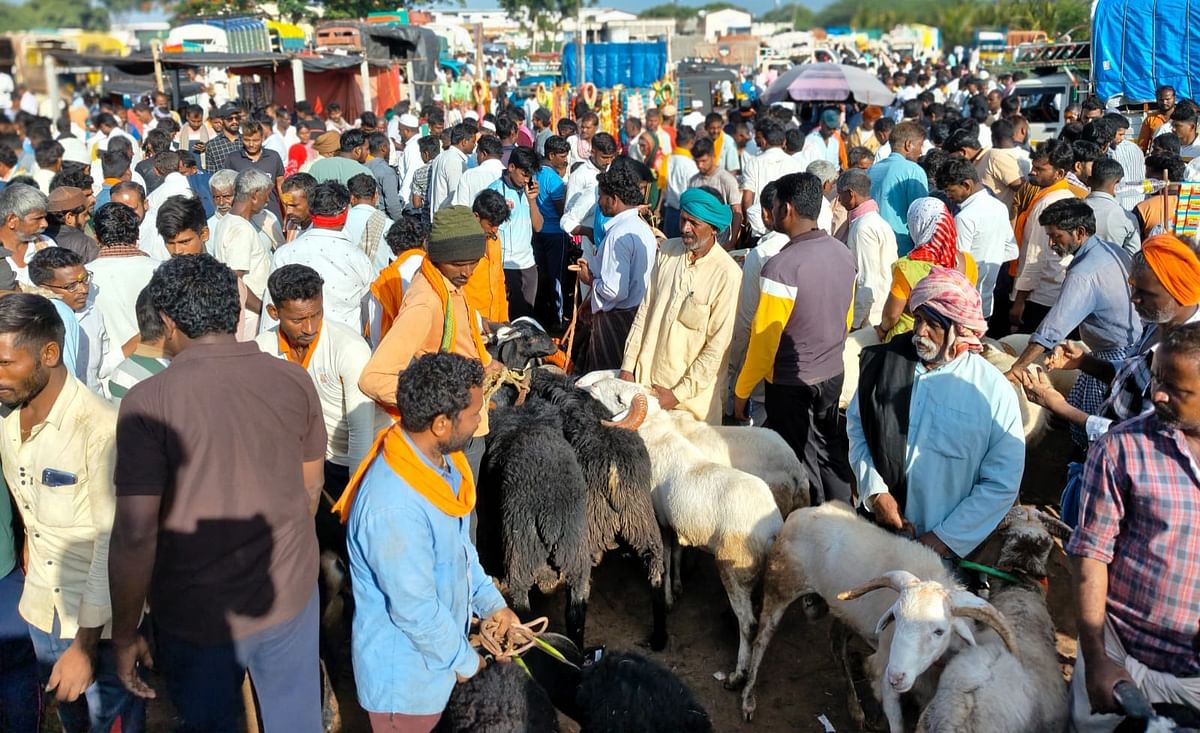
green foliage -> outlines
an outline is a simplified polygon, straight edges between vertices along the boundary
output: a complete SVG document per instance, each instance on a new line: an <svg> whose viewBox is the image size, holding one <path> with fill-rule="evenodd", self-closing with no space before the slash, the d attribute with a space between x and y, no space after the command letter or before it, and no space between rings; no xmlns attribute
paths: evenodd
<svg viewBox="0 0 1200 733"><path fill-rule="evenodd" d="M847 26L888 30L898 24L920 23L940 28L945 45L969 44L976 28L1001 28L1045 31L1051 37L1070 31L1076 41L1088 36L1089 5L1087 0L892 0L886 4L874 0L836 0L815 15L814 23L818 26Z"/></svg>
<svg viewBox="0 0 1200 733"><path fill-rule="evenodd" d="M760 21L770 23L791 23L794 30L808 30L812 28L815 15L811 9L804 5L792 3L776 7L759 17Z"/></svg>
<svg viewBox="0 0 1200 733"><path fill-rule="evenodd" d="M639 18L659 19L664 18L674 18L681 21L690 19L698 16L703 12L712 12L725 9L733 9L745 11L745 9L735 4L728 2L712 2L699 6L692 6L672 3L656 5L638 13Z"/></svg>
<svg viewBox="0 0 1200 733"><path fill-rule="evenodd" d="M7 31L16 31L43 28L80 28L91 31L103 31L108 29L110 12L107 4L91 5L85 2L73 2L69 0L26 0L22 5L5 2L0 3L0 27Z"/></svg>

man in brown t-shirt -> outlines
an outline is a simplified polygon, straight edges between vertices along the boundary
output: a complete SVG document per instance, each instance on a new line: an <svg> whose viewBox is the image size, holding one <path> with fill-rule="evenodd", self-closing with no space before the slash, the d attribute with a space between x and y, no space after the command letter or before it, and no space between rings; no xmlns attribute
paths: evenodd
<svg viewBox="0 0 1200 733"><path fill-rule="evenodd" d="M319 399L311 380L301 367L261 353L255 344L235 341L239 307L237 279L232 270L206 254L169 259L158 268L148 286L149 296L165 324L164 352L173 359L171 367L132 388L122 402L117 428L116 515L109 555L110 586L118 676L136 695L154 696L135 671L138 661L149 663L146 641L137 628L147 598L153 615L158 657L172 701L187 730L236 731L241 713L240 687L247 668L254 683L262 717L268 730L319 731L321 723L318 662L317 547L312 516L322 486L326 436Z"/></svg>

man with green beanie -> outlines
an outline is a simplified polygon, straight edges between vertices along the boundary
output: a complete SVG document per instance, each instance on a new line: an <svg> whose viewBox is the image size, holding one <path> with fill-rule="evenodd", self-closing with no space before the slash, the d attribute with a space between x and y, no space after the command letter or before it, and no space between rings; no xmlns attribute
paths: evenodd
<svg viewBox="0 0 1200 733"><path fill-rule="evenodd" d="M683 409L702 421L719 424L723 412L722 399L741 280L740 268L716 240L730 225L733 217L730 207L704 188L687 189L680 197L680 237L662 242L659 248L647 292L637 312L626 343L620 378L651 386L664 409Z"/></svg>
<svg viewBox="0 0 1200 733"><path fill-rule="evenodd" d="M463 290L485 252L485 235L471 208L464 206L450 206L437 211L433 218L427 253L408 288L391 327L362 371L359 381L360 390L395 415L398 375L420 356L430 353L454 353L490 365L491 359L484 347L479 325L479 313L469 305ZM473 469L477 474L484 447L483 437L489 432L485 405L480 424L465 451Z"/></svg>

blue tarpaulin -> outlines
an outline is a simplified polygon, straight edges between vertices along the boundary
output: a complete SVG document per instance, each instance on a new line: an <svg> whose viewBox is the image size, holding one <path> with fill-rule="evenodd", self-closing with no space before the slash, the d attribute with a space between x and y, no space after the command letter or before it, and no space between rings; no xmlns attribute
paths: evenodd
<svg viewBox="0 0 1200 733"><path fill-rule="evenodd" d="M585 43L584 48L584 82L590 82L600 89L611 88L619 84L629 87L647 87L663 78L666 73L667 50L665 42L633 42ZM562 52L562 72L564 80L576 85L578 60L574 42L565 45Z"/></svg>
<svg viewBox="0 0 1200 733"><path fill-rule="evenodd" d="M1154 101L1156 87L1169 84L1176 89L1177 98L1194 98L1200 91L1200 0L1097 0L1093 10L1092 69L1097 95L1105 101L1121 94L1127 101Z"/></svg>

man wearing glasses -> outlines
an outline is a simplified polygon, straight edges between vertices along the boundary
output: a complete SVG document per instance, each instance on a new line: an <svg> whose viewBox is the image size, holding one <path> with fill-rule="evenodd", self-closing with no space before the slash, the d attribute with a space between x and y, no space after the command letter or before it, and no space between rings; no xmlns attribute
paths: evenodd
<svg viewBox="0 0 1200 733"><path fill-rule="evenodd" d="M95 306L95 299L91 294L91 273L86 270L81 257L73 251L60 247L49 247L37 253L29 262L29 276L36 287L43 289L43 294L52 299L60 300L69 307L74 314L80 328L78 357L75 361L74 375L91 390L100 392L102 382L124 358L120 345L113 344L109 337L102 314Z"/></svg>

